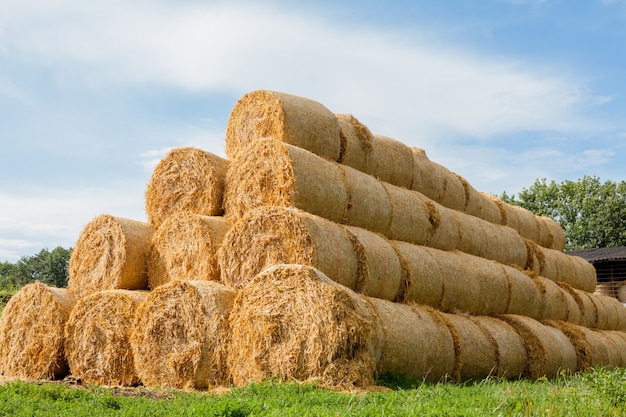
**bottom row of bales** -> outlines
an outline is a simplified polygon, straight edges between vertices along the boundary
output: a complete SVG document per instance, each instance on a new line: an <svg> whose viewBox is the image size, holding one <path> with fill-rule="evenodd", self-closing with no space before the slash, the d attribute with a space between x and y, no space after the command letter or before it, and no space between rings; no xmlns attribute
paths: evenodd
<svg viewBox="0 0 626 417"><path fill-rule="evenodd" d="M433 308L415 304L401 304L362 295L334 282L313 267L298 265L277 265L264 270L247 286L237 292L219 283L211 281L177 281L166 284L152 291L106 290L77 300L70 292L36 283L25 286L8 303L0 320L0 368L5 375L28 380L61 378L69 373L84 382L106 385L137 385L204 389L208 387L240 385L269 378L317 382L329 388L372 387L377 376L388 373L401 374L430 381L481 379L491 376L506 378L555 376L563 372L585 371L597 366L626 367L626 331L598 330L560 321L540 321L520 315L474 316L441 312Z"/></svg>

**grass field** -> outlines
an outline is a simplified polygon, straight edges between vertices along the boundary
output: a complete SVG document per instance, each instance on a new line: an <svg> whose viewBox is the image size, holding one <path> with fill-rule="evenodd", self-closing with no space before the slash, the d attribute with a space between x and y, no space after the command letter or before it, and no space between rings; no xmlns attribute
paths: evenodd
<svg viewBox="0 0 626 417"><path fill-rule="evenodd" d="M626 416L626 369L609 371L599 369L594 372L561 377L551 380L485 381L461 384L431 384L399 378L386 378L378 382L389 388L383 391L363 393L340 393L320 388L310 384L267 382L226 391L220 394L166 390L150 390L143 388L115 388L74 386L68 382L41 383L9 382L0 385L0 416L142 416L397 416L604 416Z"/></svg>

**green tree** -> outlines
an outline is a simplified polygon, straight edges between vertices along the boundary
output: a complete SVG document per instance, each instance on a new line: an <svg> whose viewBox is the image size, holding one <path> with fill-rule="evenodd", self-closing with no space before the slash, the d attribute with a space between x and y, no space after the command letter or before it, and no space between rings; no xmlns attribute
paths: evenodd
<svg viewBox="0 0 626 417"><path fill-rule="evenodd" d="M38 254L28 257L24 256L10 269L6 278L6 282L18 287L35 281L39 281L51 286L59 287L63 287L67 286L69 258L71 253L71 249L65 249L59 246L51 251L46 248L41 250Z"/></svg>
<svg viewBox="0 0 626 417"><path fill-rule="evenodd" d="M626 246L626 182L622 181L618 183L609 181L602 183L598 177L585 176L577 181L565 181L558 184L554 181L548 183L545 179L537 180L527 189L522 189L517 198L504 193L499 197L505 202L523 207L538 215L548 216L556 220L564 229L567 240L567 249L581 249L586 248Z"/></svg>

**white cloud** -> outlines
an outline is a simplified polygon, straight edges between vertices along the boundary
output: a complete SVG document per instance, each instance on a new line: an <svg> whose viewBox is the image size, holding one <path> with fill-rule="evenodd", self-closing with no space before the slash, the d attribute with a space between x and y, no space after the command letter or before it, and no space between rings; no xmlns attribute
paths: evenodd
<svg viewBox="0 0 626 417"><path fill-rule="evenodd" d="M592 95L564 74L551 74L544 69L530 70L532 63L520 63L511 59L458 50L449 46L420 40L420 33L387 33L368 27L347 26L279 4L262 5L251 2L180 3L163 1L151 2L86 2L66 0L60 1L8 2L0 11L0 27L4 27L4 41L11 51L37 59L67 77L74 77L96 88L112 83L169 85L178 88L200 91L233 91L240 93L261 88L275 89L307 96L320 101L334 111L352 113L380 132L400 135L408 142L416 141L417 137L439 139L443 131L483 137L509 131L540 129L575 130L589 125L573 114L581 106L605 103L609 98Z"/></svg>

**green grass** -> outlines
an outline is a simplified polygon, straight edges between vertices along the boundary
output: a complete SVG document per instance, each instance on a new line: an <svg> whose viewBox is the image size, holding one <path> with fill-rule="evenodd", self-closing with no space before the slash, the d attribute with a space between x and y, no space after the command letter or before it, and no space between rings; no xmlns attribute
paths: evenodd
<svg viewBox="0 0 626 417"><path fill-rule="evenodd" d="M445 383L438 384L424 383L404 378L383 378L380 383L393 389L389 391L351 394L330 391L308 384L268 382L248 385L220 395L195 392L191 393L171 390L125 389L104 388L95 386L78 388L62 383L35 383L11 382L0 386L0 416L6 416L178 416L405 416L609 416L626 416L626 370L607 371L599 369L595 372L560 377L553 380L485 381L457 385Z"/></svg>

